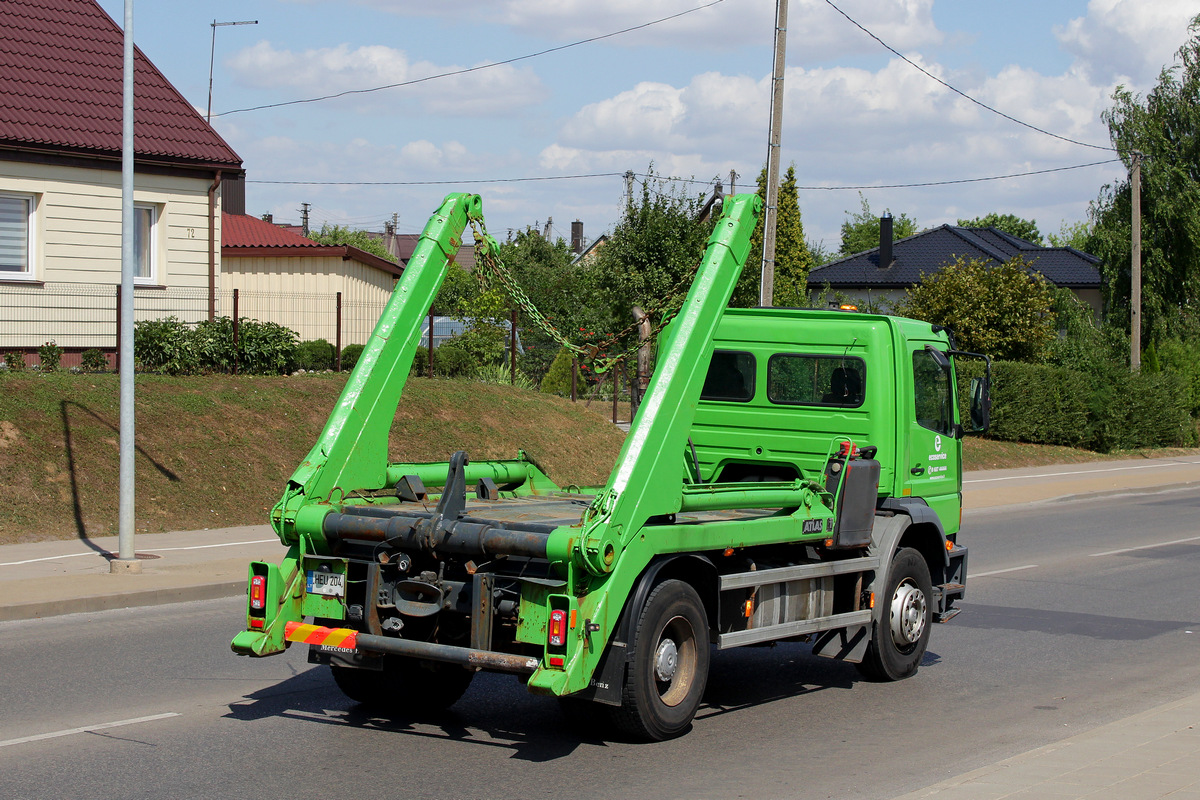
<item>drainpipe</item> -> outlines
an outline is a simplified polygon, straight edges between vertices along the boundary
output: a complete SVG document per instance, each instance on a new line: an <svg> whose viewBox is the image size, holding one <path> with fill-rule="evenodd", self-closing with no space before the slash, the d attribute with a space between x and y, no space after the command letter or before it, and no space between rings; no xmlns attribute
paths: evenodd
<svg viewBox="0 0 1200 800"><path fill-rule="evenodd" d="M216 302L215 288L216 280L216 191L221 185L222 173L219 169L215 174L214 180L208 191L209 219L209 251L208 274L208 319L211 321L215 319Z"/></svg>

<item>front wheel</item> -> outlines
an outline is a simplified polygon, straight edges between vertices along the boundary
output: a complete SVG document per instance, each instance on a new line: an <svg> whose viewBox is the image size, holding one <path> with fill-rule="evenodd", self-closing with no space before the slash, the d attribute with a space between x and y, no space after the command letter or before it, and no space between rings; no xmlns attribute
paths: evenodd
<svg viewBox="0 0 1200 800"><path fill-rule="evenodd" d="M911 548L902 548L895 553L889 571L886 591L881 599L885 604L882 618L876 621L873 634L863 661L858 666L861 673L874 680L893 681L904 679L916 673L927 647L932 617L933 591L928 566L919 552Z"/></svg>
<svg viewBox="0 0 1200 800"><path fill-rule="evenodd" d="M617 728L631 737L658 741L678 736L688 728L699 706L707 680L709 664L708 624L702 601L693 587L679 580L666 580L652 590L637 622L629 673L620 707L614 710L613 721Z"/></svg>

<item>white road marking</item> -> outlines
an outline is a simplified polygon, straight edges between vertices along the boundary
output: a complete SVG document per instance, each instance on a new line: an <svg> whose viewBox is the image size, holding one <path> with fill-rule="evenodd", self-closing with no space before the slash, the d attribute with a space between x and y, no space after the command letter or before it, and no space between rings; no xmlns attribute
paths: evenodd
<svg viewBox="0 0 1200 800"><path fill-rule="evenodd" d="M181 716L174 712L160 714L93 725L24 737L0 741L0 748L32 742L82 733L91 732Z"/></svg>
<svg viewBox="0 0 1200 800"><path fill-rule="evenodd" d="M1039 565L1031 564L1027 565L979 573L969 574L968 578L979 578L1035 568Z"/></svg>
<svg viewBox="0 0 1200 800"><path fill-rule="evenodd" d="M1117 472L1127 470L1170 467L1175 466L1200 464L1200 461L1189 461L1181 460L1167 463L1159 463L1142 465L1118 467L1044 473L1033 475L1021 475L978 479L964 480L963 484L995 482L1011 480L1093 474L1107 472Z"/></svg>
<svg viewBox="0 0 1200 800"><path fill-rule="evenodd" d="M1132 547L1090 554L1089 557L1097 557L1120 554L1159 547L1192 542L1200 541L1200 536L1186 538L1152 544Z"/></svg>
<svg viewBox="0 0 1200 800"><path fill-rule="evenodd" d="M165 552L194 550L269 543L279 541L273 537L273 539L222 543L203 545L163 548L155 548L146 552L158 553ZM26 564L58 560L68 558L87 556L99 556L103 558L103 554L95 551L88 551L10 562L0 563L0 567L22 565Z"/></svg>

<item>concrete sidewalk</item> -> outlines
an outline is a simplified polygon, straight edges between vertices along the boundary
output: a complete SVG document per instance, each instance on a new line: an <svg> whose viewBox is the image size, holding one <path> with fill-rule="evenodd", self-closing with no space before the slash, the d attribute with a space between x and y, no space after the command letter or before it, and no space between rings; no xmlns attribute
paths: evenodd
<svg viewBox="0 0 1200 800"><path fill-rule="evenodd" d="M1143 800L1162 798L1173 800L1200 800L1200 693L996 763L910 793L894 800L1000 800L1006 798L1029 800Z"/></svg>

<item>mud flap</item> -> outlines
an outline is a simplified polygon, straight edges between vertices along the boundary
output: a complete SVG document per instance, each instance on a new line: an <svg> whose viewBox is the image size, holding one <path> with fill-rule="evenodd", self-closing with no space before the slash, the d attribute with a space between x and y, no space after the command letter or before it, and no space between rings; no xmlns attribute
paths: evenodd
<svg viewBox="0 0 1200 800"><path fill-rule="evenodd" d="M870 625L863 625L826 631L820 634L813 647L813 653L818 656L855 663L859 663L863 660L870 638Z"/></svg>
<svg viewBox="0 0 1200 800"><path fill-rule="evenodd" d="M607 647L597 667L587 688L570 696L583 700L588 700L614 706L620 706L626 677L626 667L628 652L627 643L614 640Z"/></svg>

